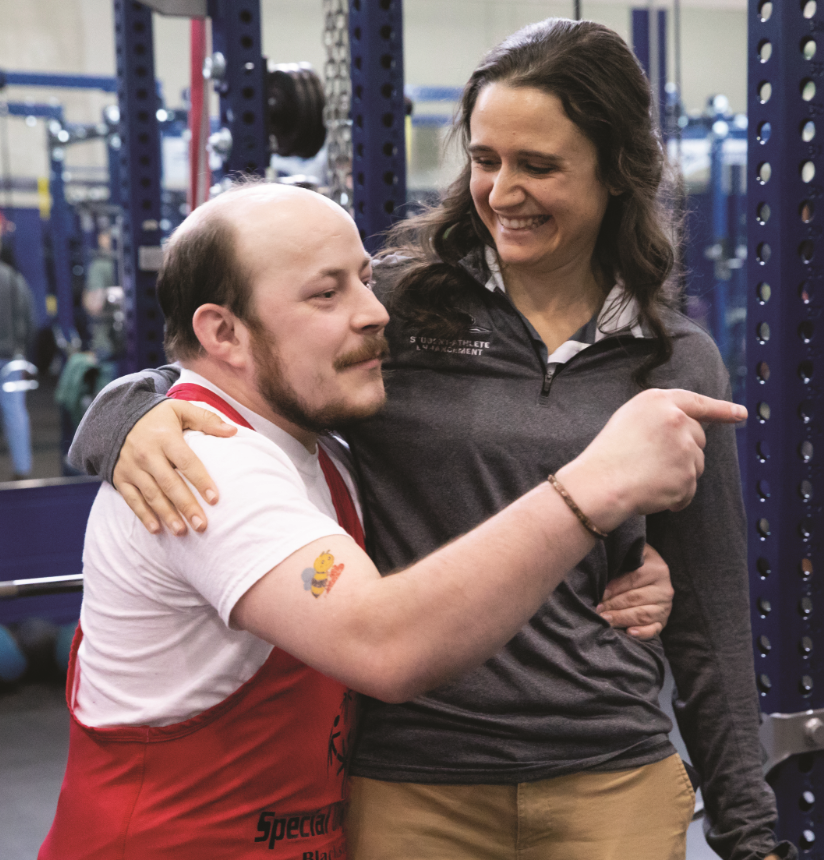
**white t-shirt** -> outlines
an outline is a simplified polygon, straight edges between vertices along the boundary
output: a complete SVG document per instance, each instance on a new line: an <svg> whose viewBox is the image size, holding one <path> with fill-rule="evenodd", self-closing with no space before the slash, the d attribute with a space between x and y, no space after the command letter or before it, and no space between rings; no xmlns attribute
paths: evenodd
<svg viewBox="0 0 824 860"><path fill-rule="evenodd" d="M185 369L178 382L199 384L216 392L256 429L239 428L236 435L227 439L187 431L186 439L220 489L220 502L208 510L209 525L204 533L150 535L112 486L103 483L91 510L84 547L84 598L80 616L84 635L78 654L80 673L73 697L78 718L89 726L166 725L185 720L222 701L258 670L273 648L259 637L228 627L231 611L242 595L267 572L300 548L322 537L347 533L338 525L333 502L317 457L292 436L243 406L198 375ZM357 493L347 469L336 461L357 506Z"/></svg>

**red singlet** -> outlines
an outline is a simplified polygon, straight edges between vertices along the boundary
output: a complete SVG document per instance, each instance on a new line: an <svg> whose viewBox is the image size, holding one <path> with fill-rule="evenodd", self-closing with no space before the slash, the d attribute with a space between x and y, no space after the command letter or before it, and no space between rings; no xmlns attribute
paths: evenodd
<svg viewBox="0 0 824 860"><path fill-rule="evenodd" d="M194 860L264 858L275 860L345 860L346 848L342 825L346 790L345 769L355 705L351 691L275 647L256 674L222 702L186 722L160 727L136 726L93 728L79 722L73 708L78 681L77 650L83 636L79 626L72 649L67 682L67 700L71 716L69 757L54 822L38 856L40 860ZM341 476L324 451L318 450L340 523L363 546L363 535L354 505ZM169 397L207 402L240 425L253 429L232 407L207 388L183 384L170 390Z"/></svg>

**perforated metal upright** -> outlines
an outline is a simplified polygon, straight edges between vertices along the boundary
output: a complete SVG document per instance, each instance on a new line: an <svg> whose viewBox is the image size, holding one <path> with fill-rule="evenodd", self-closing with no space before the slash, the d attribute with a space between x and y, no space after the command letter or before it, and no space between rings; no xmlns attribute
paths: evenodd
<svg viewBox="0 0 824 860"><path fill-rule="evenodd" d="M155 294L156 279L160 261L161 175L160 138L156 113L158 106L154 69L152 13L146 6L133 0L114 0L115 36L121 147L119 151L121 166L120 202L123 208L123 286L125 291L127 332L126 368L131 371L162 363L163 318Z"/></svg>
<svg viewBox="0 0 824 860"><path fill-rule="evenodd" d="M212 45L214 54L221 54L226 66L218 71L213 65L213 79L220 98L220 125L231 133L231 146L224 163L226 173L246 173L264 175L269 161L265 116L265 81L266 71L262 57L261 36L261 13L259 0L208 0L208 12L212 22Z"/></svg>
<svg viewBox="0 0 824 860"><path fill-rule="evenodd" d="M757 679L765 721L762 731L773 767L770 776L778 797L781 835L797 843L805 857L824 857L824 725L818 712L824 705L824 558L821 553L824 536L822 461L824 454L824 360L822 356L824 280L824 65L824 9L809 0L749 0L748 280L747 403L750 412L745 453L749 475L747 497L753 625Z"/></svg>
<svg viewBox="0 0 824 860"><path fill-rule="evenodd" d="M72 212L66 201L64 171L65 149L61 147L50 147L50 162L49 191L51 199L50 228L55 290L58 311L57 318L64 338L70 343L76 336L74 316L74 299L72 286L71 267L70 238L72 231Z"/></svg>
<svg viewBox="0 0 824 860"><path fill-rule="evenodd" d="M349 0L349 26L352 92L353 192L355 219L367 249L374 253L381 245L379 234L390 226L394 218L400 215L406 199L405 112L404 100L402 6L401 0Z"/></svg>
<svg viewBox="0 0 824 860"><path fill-rule="evenodd" d="M667 68L667 11L661 8L654 14L650 8L632 8L631 13L631 26L633 50L650 80L656 100L656 112L665 132Z"/></svg>

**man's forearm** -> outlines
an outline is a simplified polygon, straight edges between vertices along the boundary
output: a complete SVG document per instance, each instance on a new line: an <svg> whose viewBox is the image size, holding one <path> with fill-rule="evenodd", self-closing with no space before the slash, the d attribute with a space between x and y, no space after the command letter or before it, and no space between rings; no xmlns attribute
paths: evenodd
<svg viewBox="0 0 824 860"><path fill-rule="evenodd" d="M168 365L156 370L150 369L114 380L99 393L87 411L76 433L68 455L69 462L76 468L92 475L98 475L110 482L117 458L126 436L137 421L161 400L179 375L179 367Z"/></svg>
<svg viewBox="0 0 824 860"><path fill-rule="evenodd" d="M556 491L545 482L477 528L397 574L382 578L366 555L347 537L332 535L309 544L287 558L247 591L233 609L232 623L268 641L358 691L391 703L407 700L475 666L498 651L536 611L563 577L593 547L594 541ZM313 593L306 592L304 574L332 570Z"/></svg>
<svg viewBox="0 0 824 860"><path fill-rule="evenodd" d="M560 497L547 483L536 488L482 525L404 571L374 583L361 611L364 627L353 617L353 630L362 629L381 644L371 652L379 654L380 667L372 666L363 681L370 685L378 678L387 678L381 698L405 701L474 667L500 650L539 608L568 572L591 550L595 542Z"/></svg>
<svg viewBox="0 0 824 860"><path fill-rule="evenodd" d="M592 548L594 539L556 489L546 481L482 525L398 575L372 585L364 606L357 606L352 627L337 640L342 644L357 641L358 631L378 632L379 647L372 650L385 673L400 664L412 670L393 697L399 700L437 684L495 653L528 619L572 567ZM690 404L691 394L648 391L624 405L580 456L557 472L557 477L597 529L608 533L632 514L683 508L691 498L703 466L703 431L674 404L678 402L700 413L707 402ZM738 411L730 404L717 404L720 413ZM371 669L363 678L368 685Z"/></svg>

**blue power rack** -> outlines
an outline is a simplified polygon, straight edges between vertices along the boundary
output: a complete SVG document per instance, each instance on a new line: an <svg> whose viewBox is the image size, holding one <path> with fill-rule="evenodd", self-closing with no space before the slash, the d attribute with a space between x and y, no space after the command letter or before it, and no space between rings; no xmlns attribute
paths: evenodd
<svg viewBox="0 0 824 860"><path fill-rule="evenodd" d="M262 55L260 0L209 0L208 9L212 24L213 51L221 53L225 61L225 72L214 85L220 96L220 125L230 131L232 144L224 165L224 171L229 174L254 174L263 176L269 160L265 124L265 82L266 70Z"/></svg>
<svg viewBox="0 0 824 860"><path fill-rule="evenodd" d="M155 81L152 13L145 5L129 0L114 0L117 83L120 117L120 197L124 220L122 236L123 273L127 326L126 369L132 371L148 366L155 366L162 362L163 317L154 292L161 254L161 167L160 136L157 115L159 104Z"/></svg>
<svg viewBox="0 0 824 860"><path fill-rule="evenodd" d="M824 16L814 2L749 0L748 115L748 266L747 405L750 413L745 450L749 474L747 496L753 627L757 678L764 718L763 735L769 758L767 767L778 798L780 834L798 843L803 856L824 857L818 840L824 840L824 733L824 662L822 529L822 458L824 454L824 400L822 396L822 293L824 289L824 234L820 221L824 213L824 150L821 141L824 131Z"/></svg>
<svg viewBox="0 0 824 860"><path fill-rule="evenodd" d="M351 68L354 217L367 250L373 253L381 246L381 234L402 214L406 201L405 115L403 65L403 17L401 0L350 0L349 25Z"/></svg>

